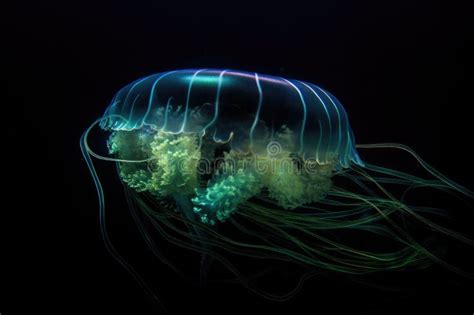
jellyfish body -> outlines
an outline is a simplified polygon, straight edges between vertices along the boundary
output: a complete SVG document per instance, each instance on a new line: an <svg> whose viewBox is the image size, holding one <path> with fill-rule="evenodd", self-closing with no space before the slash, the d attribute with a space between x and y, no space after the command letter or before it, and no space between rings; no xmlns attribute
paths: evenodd
<svg viewBox="0 0 474 315"><path fill-rule="evenodd" d="M354 139L346 111L333 95L313 84L271 76L230 70L203 70L183 70L161 73L140 79L124 87L118 92L105 112L101 126L106 129L131 131L145 127L170 133L182 133L211 134L215 142L226 142L231 140L232 151L266 154L268 143L274 140L277 133L287 130L291 132L286 143L281 143L283 150L293 151L315 160L320 164L335 163L339 166L348 168L350 163L362 164L355 149Z"/></svg>
<svg viewBox="0 0 474 315"><path fill-rule="evenodd" d="M114 146L119 147L126 140L120 139L121 134L146 129L156 133L160 139L150 142L148 154L154 155L162 165L158 175L152 180L152 173L143 169L124 174L130 185L143 186L147 189L163 196L174 194L169 189L176 188L174 199L182 198L183 191L195 197L185 196L194 203L193 210L200 213L203 221L213 224L218 220L223 221L244 201L266 188L270 188L270 193L284 208L292 208L310 201L315 201L323 195L329 186L329 175L333 168L348 168L351 163L363 165L355 149L354 139L345 110L330 93L312 84L265 75L227 70L184 70L161 73L140 79L126 86L117 93L104 115L100 127L115 131ZM212 184L204 189L198 185L195 162L215 164L212 147L228 143L225 171L236 174L213 176ZM289 170L293 165L292 156L305 161L305 166L321 166L320 175L297 176L295 170ZM184 168L158 185L157 178L174 162ZM202 138L209 140L204 145L208 155L202 156ZM170 149L174 151L172 160L163 161ZM137 159L137 156L126 156L118 148L117 153L122 154L122 158ZM316 181L317 176L321 187L307 184ZM257 161L249 161L250 157L262 157ZM285 185L293 177L294 185ZM278 164L279 170L270 170Z"/></svg>
<svg viewBox="0 0 474 315"><path fill-rule="evenodd" d="M104 219L104 198L101 185L89 155L115 162L132 208L142 215L142 220L150 220L157 231L167 240L219 261L239 277L238 271L221 251L254 258L288 260L312 268L352 274L364 274L378 271L422 267L436 262L454 270L461 272L441 259L400 225L398 217L407 217L430 228L470 244L471 240L435 224L427 218L438 210L408 205L405 201L406 192L417 187L428 187L450 193L458 193L472 198L472 192L448 179L432 168L410 149L402 145L392 144L367 145L360 148L397 148L411 153L434 179L424 179L414 175L365 163L359 157L346 111L333 95L318 86L309 83L266 75L230 70L201 69L164 72L136 80L120 90L97 122L102 129L111 132L108 142L109 153L114 157L102 157L93 152L86 142L90 128L83 134L81 146L96 183L101 205L101 223ZM367 233L374 239L381 239L391 244L388 250L376 250L341 240L337 233ZM401 196L390 193L386 185L404 186ZM120 257L111 246L102 223L104 238L114 256ZM335 183L334 178L341 178L352 183L346 187ZM227 231L229 224L241 231L242 235ZM122 259L117 258L137 277L131 268Z"/></svg>

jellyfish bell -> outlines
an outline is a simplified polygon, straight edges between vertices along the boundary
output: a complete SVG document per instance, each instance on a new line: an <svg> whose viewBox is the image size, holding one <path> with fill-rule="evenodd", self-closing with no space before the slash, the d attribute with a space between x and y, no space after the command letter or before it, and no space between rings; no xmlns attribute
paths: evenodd
<svg viewBox="0 0 474 315"><path fill-rule="evenodd" d="M412 149L400 144L356 145L347 112L333 95L314 84L267 75L231 70L197 69L165 72L141 78L122 88L115 96L101 117L81 137L81 147L99 193L101 227L108 249L137 279L142 279L116 252L107 235L105 223L104 193L91 157L116 162L119 175L133 208L151 222L160 235L177 245L196 251L208 259L218 260L239 278L239 272L222 252L263 259L279 259L296 263L315 270L325 270L346 274L362 274L424 266L434 262L463 273L440 258L399 224L397 217L405 217L451 237L472 245L472 241L462 235L434 223L428 218L435 210L412 206L389 190L388 185L407 187L422 186L445 192L454 192L472 199L472 192L441 174L425 162ZM359 156L357 149L394 148L410 153L433 178L428 179L364 162ZM394 245L385 250L362 247L336 236L362 232ZM111 133L106 143L110 156L99 155L90 148L87 141L90 130L96 125ZM352 182L353 186L338 186L334 178L343 178ZM232 226L243 233L228 232Z"/></svg>
<svg viewBox="0 0 474 315"><path fill-rule="evenodd" d="M161 73L143 78L129 84L118 92L105 112L100 126L105 129L129 131L139 129L144 126L151 126L153 129L173 133L210 133L216 141L227 141L232 134L232 150L257 152L265 154L266 146L279 131L286 129L292 133L286 144L296 146L290 149L318 159L319 163L327 163L333 159L338 158L338 165L347 167L350 162L361 164L354 145L354 139L345 110L335 97L328 92L312 84L265 75L228 70L183 70Z"/></svg>

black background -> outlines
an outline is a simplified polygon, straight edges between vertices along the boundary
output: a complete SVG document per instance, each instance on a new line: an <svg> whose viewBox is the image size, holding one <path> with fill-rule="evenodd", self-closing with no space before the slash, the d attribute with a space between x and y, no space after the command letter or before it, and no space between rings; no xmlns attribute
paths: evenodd
<svg viewBox="0 0 474 315"><path fill-rule="evenodd" d="M137 284L106 252L99 236L97 205L94 187L79 151L79 138L84 129L102 113L115 92L130 81L152 73L182 68L228 68L260 72L313 82L332 92L347 107L357 143L398 142L409 145L437 169L472 189L472 132L473 30L467 5L454 1L315 1L310 4L296 3L188 2L143 1L131 2L18 2L2 12L2 91L1 109L3 125L2 150L5 201L1 211L1 237L0 314L57 313L151 314L152 307ZM310 280L300 296L285 304L266 301L235 285L212 285L200 288L178 278L167 267L151 258L122 208L111 221L117 243L124 243L132 260L140 263L143 272L156 274L153 284L170 313L250 313L332 314L337 313L403 313L414 311L427 313L470 314L474 311L473 282L436 267L420 273L403 273L396 276L406 290L393 292L358 286L338 279L325 278ZM105 168L105 174L111 205L119 209L124 206L120 189L112 169ZM458 260L461 265L473 259L472 247L459 254ZM197 272L199 268L191 258L188 269ZM388 154L386 163L398 163ZM473 221L458 223L467 228ZM368 152L361 152L362 158L370 158Z"/></svg>

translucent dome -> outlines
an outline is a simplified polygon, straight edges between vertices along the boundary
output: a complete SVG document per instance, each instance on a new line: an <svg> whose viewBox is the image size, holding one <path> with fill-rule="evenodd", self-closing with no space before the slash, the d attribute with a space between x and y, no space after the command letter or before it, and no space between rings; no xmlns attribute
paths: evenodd
<svg viewBox="0 0 474 315"><path fill-rule="evenodd" d="M355 148L354 139L346 111L333 95L313 84L266 75L230 70L203 69L199 70L180 70L160 73L142 78L125 86L116 94L104 115L101 125L103 129L118 130L133 130L145 127L172 133L195 133L212 135L213 139L220 142L229 141L232 150L263 154L268 151L268 146L276 142L280 149L298 153L307 158L315 159L320 164L334 163L339 166L348 167L351 162L362 165Z"/></svg>

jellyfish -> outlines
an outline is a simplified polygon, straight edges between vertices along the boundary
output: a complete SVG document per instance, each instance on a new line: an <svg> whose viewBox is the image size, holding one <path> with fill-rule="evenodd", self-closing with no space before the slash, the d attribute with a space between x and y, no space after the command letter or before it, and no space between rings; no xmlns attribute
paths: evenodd
<svg viewBox="0 0 474 315"><path fill-rule="evenodd" d="M101 232L108 250L146 289L146 284L130 264L117 252L107 233L105 198L101 182L92 158L114 162L136 225L153 252L171 268L176 268L163 255L150 236L150 231L175 245L196 253L201 257L201 277L205 277L213 261L219 262L252 291L270 299L284 300L294 295L300 286L280 295L257 288L239 272L235 257L245 257L253 260L278 261L304 268L299 283L315 272L326 271L340 274L361 275L379 272L423 268L435 263L462 274L471 275L442 259L442 253L417 231L422 227L470 245L474 244L467 236L443 226L435 217L444 213L442 209L410 203L407 196L416 189L428 189L459 198L472 199L473 192L451 180L433 168L406 145L391 143L357 145L346 110L329 91L310 83L268 75L232 70L190 69L159 73L139 79L120 89L104 112L82 135L80 145L97 190L99 200ZM399 150L407 154L426 171L426 177L370 163L360 158L358 150L379 150ZM89 134L99 126L108 136L103 142L105 154L97 153L88 142ZM356 233L363 235L363 241L354 241Z"/></svg>

